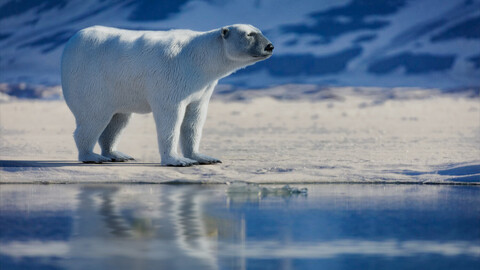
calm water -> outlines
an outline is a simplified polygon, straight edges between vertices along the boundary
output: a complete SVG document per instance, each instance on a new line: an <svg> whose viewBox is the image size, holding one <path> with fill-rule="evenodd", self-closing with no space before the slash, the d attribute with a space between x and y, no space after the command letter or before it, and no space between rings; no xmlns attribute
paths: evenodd
<svg viewBox="0 0 480 270"><path fill-rule="evenodd" d="M480 261L480 186L370 185L298 185L308 188L308 194L289 195L280 192L260 195L254 192L226 191L228 186L110 185L0 185L0 269L234 269L479 269Z"/></svg>

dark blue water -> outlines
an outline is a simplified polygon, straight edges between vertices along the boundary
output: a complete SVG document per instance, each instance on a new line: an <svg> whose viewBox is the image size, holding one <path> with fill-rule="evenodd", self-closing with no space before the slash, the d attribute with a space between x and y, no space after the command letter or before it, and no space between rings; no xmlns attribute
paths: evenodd
<svg viewBox="0 0 480 270"><path fill-rule="evenodd" d="M480 262L480 186L372 185L298 185L308 188L308 194L260 193L253 190L243 192L241 187L229 192L227 186L118 185L0 185L0 269L269 269L478 269Z"/></svg>

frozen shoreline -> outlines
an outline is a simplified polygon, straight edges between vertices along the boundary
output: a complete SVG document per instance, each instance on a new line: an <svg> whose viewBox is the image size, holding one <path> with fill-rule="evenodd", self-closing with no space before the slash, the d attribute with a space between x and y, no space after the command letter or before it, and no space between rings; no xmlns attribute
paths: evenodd
<svg viewBox="0 0 480 270"><path fill-rule="evenodd" d="M298 87L288 85L265 90L249 91L231 91L219 89L210 106L201 146L204 153L221 159L224 164L183 168L160 167L155 128L151 114L134 116L119 144L119 150L136 157L136 162L89 165L76 162L76 149L73 142L74 118L62 100L47 101L37 100L8 100L0 103L0 183L221 183L239 181L259 183L375 183L480 184L480 104L477 92L465 91L455 94L446 94L439 90L401 89L385 91L380 89L336 88L324 89L313 86Z"/></svg>

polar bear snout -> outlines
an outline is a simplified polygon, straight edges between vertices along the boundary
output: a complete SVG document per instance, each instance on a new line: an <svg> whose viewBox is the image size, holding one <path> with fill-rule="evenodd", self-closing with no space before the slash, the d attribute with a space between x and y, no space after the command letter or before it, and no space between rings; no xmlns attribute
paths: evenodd
<svg viewBox="0 0 480 270"><path fill-rule="evenodd" d="M254 58L261 59L265 59L270 57L273 53L274 47L272 43L266 38L262 35L259 38L258 44L254 47L251 54Z"/></svg>
<svg viewBox="0 0 480 270"><path fill-rule="evenodd" d="M269 43L265 48L264 50L267 52L272 53L274 48L273 44L271 43Z"/></svg>
<svg viewBox="0 0 480 270"><path fill-rule="evenodd" d="M272 55L274 47L270 40L265 37L260 31L258 34L257 32L255 36L256 42L256 46L254 46L257 51L256 54L260 54L261 57L269 57Z"/></svg>

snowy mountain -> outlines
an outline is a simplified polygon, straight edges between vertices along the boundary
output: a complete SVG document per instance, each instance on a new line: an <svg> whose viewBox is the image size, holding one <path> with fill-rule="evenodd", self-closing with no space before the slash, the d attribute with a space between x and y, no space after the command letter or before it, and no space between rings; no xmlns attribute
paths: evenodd
<svg viewBox="0 0 480 270"><path fill-rule="evenodd" d="M203 31L234 23L248 23L257 26L275 45L274 57L242 70L220 82L241 87L258 87L288 83L311 83L332 85L393 86L413 86L446 88L472 86L480 86L480 0L294 0L179 0L175 1L131 0L126 1L112 0L0 0L0 83L23 83L55 85L60 83L59 69L61 52L66 41L78 30L93 25L102 25L133 29L164 30L174 28L186 28Z"/></svg>

